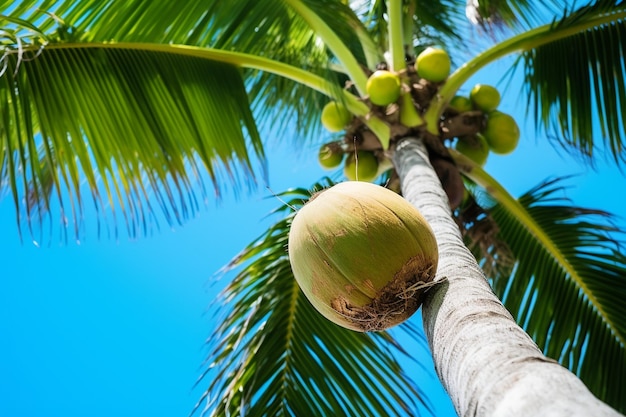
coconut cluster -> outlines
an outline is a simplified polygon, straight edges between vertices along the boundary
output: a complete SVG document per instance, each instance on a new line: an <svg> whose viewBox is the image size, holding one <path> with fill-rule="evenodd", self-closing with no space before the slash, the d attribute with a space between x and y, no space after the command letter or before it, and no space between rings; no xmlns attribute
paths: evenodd
<svg viewBox="0 0 626 417"><path fill-rule="evenodd" d="M469 97L459 95L454 97L450 102L448 111L463 114L470 112L479 112L479 116L482 118L479 131L472 134L458 136L455 146L456 150L465 155L480 166L484 166L490 153L503 154L508 154L514 151L518 144L520 136L520 129L512 116L497 110L501 97L500 93L495 87L485 84L477 84L471 89Z"/></svg>
<svg viewBox="0 0 626 417"><path fill-rule="evenodd" d="M438 259L437 243L431 228L417 209L397 194L381 186L365 182L349 181L336 185L317 194L296 214L290 229L288 247L293 273L305 296L322 315L340 326L357 331L376 331L383 330L407 320L419 307L435 275Z"/></svg>
<svg viewBox="0 0 626 417"><path fill-rule="evenodd" d="M425 127L423 115L440 88L447 80L452 66L450 58L446 51L439 48L427 47L410 64L407 69L399 73L388 70L386 64L382 64L370 74L366 86L366 96L362 99L371 106L371 113L388 122L392 132L392 140L414 133L424 133ZM509 154L515 149L519 141L520 131L513 117L498 110L501 95L495 87L478 83L471 90L468 96L458 95L453 98L442 116L440 138L443 146L452 146L482 167L490 153ZM320 164L326 169L335 169L342 165L345 177L350 180L373 181L390 167L388 159L378 140L358 118L353 117L343 104L331 100L323 109L321 119L324 126L331 132L344 132L343 140L323 145L319 154ZM450 177L449 168L440 168L441 177ZM440 146L437 157L451 159ZM451 202L460 200L453 197L454 192L449 192Z"/></svg>

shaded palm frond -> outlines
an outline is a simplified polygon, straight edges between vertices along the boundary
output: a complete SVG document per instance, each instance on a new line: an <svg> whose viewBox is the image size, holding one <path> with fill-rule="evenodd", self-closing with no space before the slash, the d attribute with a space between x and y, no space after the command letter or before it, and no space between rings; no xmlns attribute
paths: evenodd
<svg viewBox="0 0 626 417"><path fill-rule="evenodd" d="M602 211L573 207L554 195L562 189L556 185L557 180L550 180L525 194L518 200L550 241L539 239L500 204L488 211L498 225L498 238L505 242L516 260L511 274L506 271L502 274L495 273L491 277L493 288L520 324L533 338L547 355L557 360L578 375L597 397L623 412L626 408L623 391L626 381L626 294L626 257L623 252L623 241L615 240L614 235L622 236L621 231L607 222L611 215Z"/></svg>
<svg viewBox="0 0 626 417"><path fill-rule="evenodd" d="M218 317L218 327L209 340L210 353L204 378L212 381L195 411L217 416L236 415L258 416L309 415L341 415L352 416L375 415L416 415L415 401L421 401L418 390L400 367L393 355L404 351L388 333L359 333L340 328L324 318L314 309L301 292L293 276L286 249L289 228L293 215L289 215L284 219L279 221L237 256L227 269L236 268L240 271L223 292L219 302L225 317ZM290 207L299 208L308 198L310 193L304 188L281 194ZM417 333L408 332L409 336L425 343ZM328 181L313 188L328 187L332 182Z"/></svg>
<svg viewBox="0 0 626 417"><path fill-rule="evenodd" d="M209 40L212 48L240 51L282 62L324 77L341 89L347 79L344 75L331 69L334 57L307 22L282 2L273 0L261 0L254 2L218 2L212 5L210 26L200 40L202 45ZM255 114L272 137L284 140L279 133L285 131L287 123L295 123L297 134L292 136L300 143L304 140L315 138L320 128L319 115L328 98L304 85L264 72L248 70L245 75ZM322 17L348 47L359 62L365 63L364 53L352 26L360 23L348 7L335 0L327 0L315 2L305 2L311 11Z"/></svg>
<svg viewBox="0 0 626 417"><path fill-rule="evenodd" d="M413 44L406 45L410 53L418 52L430 45L445 45L453 43L458 47L460 41L463 37L463 19L462 10L456 0L442 1L409 0L404 3L404 12L412 14L410 20L412 24L413 38ZM388 29L386 20L387 6L385 0L360 1L354 11L364 23L383 52L389 48L387 36Z"/></svg>
<svg viewBox="0 0 626 417"><path fill-rule="evenodd" d="M599 1L594 4L575 11L554 24L554 31L566 31L586 20L605 15L623 16L610 23L602 24L524 53L522 58L525 68L525 83L530 109L534 109L534 115L537 123L555 131L557 137L562 138L564 146L590 159L601 148L608 150L616 161L624 161L626 157L626 131L624 117L626 102L626 19L626 2Z"/></svg>
<svg viewBox="0 0 626 417"><path fill-rule="evenodd" d="M192 215L202 201L209 198L205 185L206 171L217 195L222 188L218 184L230 183L237 189L251 186L256 171L254 158L265 159L239 67L180 54L134 49L97 48L74 44L65 48L46 47L33 59L8 48L2 60L5 65L0 81L0 175L0 185L12 195L19 212L28 223L44 221L39 214L48 213L53 193L59 205L63 222L66 216L78 232L86 198L90 196L97 211L102 215L107 211L115 218L117 210L131 235L140 234L159 216L165 216L168 223L177 223Z"/></svg>
<svg viewBox="0 0 626 417"><path fill-rule="evenodd" d="M521 26L528 27L535 25L543 21L545 15L553 15L560 11L563 7L564 2L559 0L552 0L540 3L535 1L527 0L467 0L465 10L467 17L473 24L478 25L483 29L492 33L507 28L517 28Z"/></svg>
<svg viewBox="0 0 626 417"><path fill-rule="evenodd" d="M458 41L462 41L465 37L464 29L466 26L462 8L459 0L441 0L437 1L417 0L410 0L409 3L414 5L414 23L413 30L415 34L420 48L430 44L434 44L442 46L447 46L453 43L457 49L460 45Z"/></svg>

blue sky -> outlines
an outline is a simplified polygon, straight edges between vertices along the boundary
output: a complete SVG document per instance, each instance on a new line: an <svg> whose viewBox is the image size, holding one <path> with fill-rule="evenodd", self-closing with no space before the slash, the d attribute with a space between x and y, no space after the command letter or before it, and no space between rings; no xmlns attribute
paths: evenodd
<svg viewBox="0 0 626 417"><path fill-rule="evenodd" d="M207 310L221 284L212 285L212 275L277 218L264 218L268 212L281 203L261 186L256 193L236 199L229 196L219 204L212 203L181 227L170 229L164 225L151 236L130 241L122 234L118 241L96 237L92 230L80 244L59 242L56 234L42 247L19 241L12 202L6 198L0 202L0 260L2 264L0 293L0 417L37 417L174 416L187 415L199 397L203 387L192 389L206 353L203 345L213 325ZM543 135L534 135L533 125L517 118L524 131L519 150L508 156L490 156L486 169L515 195L521 194L548 177L575 174L568 182L567 194L577 205L604 209L621 216L620 224L625 225L626 209L616 196L626 190L626 178L611 162L599 164L597 173L566 156L560 157ZM290 152L295 148L292 137L284 137L284 145L269 147L270 185L276 193L293 186L308 186L327 173L318 168L315 155L317 147L307 145L295 156ZM432 393L437 416L453 415L434 377L429 376L425 388ZM503 97L502 111L523 115L524 109L517 87L512 85L512 94ZM474 82L494 82L507 66L493 66L466 86L466 93Z"/></svg>

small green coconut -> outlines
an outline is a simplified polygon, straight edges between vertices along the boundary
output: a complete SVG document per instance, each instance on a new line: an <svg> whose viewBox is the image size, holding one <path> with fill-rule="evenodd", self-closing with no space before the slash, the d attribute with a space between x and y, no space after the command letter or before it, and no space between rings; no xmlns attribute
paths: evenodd
<svg viewBox="0 0 626 417"><path fill-rule="evenodd" d="M511 115L498 111L494 111L488 114L486 126L483 133L492 152L499 154L508 154L514 151L517 147L520 136L520 130L515 120Z"/></svg>
<svg viewBox="0 0 626 417"><path fill-rule="evenodd" d="M476 84L470 92L470 99L475 107L478 109L488 113L496 109L500 103L501 97L499 91L494 87L490 85L482 84Z"/></svg>
<svg viewBox="0 0 626 417"><path fill-rule="evenodd" d="M342 163L343 159L343 151L340 145L336 143L329 143L322 145L318 153L318 160L320 164L323 168L328 170L336 168Z"/></svg>
<svg viewBox="0 0 626 417"><path fill-rule="evenodd" d="M323 107L321 115L321 122L328 131L333 132L337 132L342 130L349 124L352 119L352 114L346 109L344 105L335 101L331 101Z"/></svg>
<svg viewBox="0 0 626 417"><path fill-rule="evenodd" d="M359 182L344 182L316 194L296 215L291 226L288 243L289 257L294 275L305 296L322 315L340 326L357 331L377 331L386 329L407 320L421 305L425 291L431 286L437 268L438 258L437 243L431 228L416 208L394 192L374 184Z"/></svg>
<svg viewBox="0 0 626 417"><path fill-rule="evenodd" d="M401 82L400 77L396 74L386 70L377 70L367 79L366 90L372 103L379 106L385 106L394 102L397 101L401 93Z"/></svg>
<svg viewBox="0 0 626 417"><path fill-rule="evenodd" d="M420 77L432 82L438 83L444 81L449 75L451 67L451 61L447 52L443 49L428 47L418 55L415 64L416 71Z"/></svg>
<svg viewBox="0 0 626 417"><path fill-rule="evenodd" d="M370 182L375 180L378 175L379 167L379 162L373 152L369 151L358 151L355 153L349 153L345 161L344 170L344 174L346 178L352 181L361 181Z"/></svg>

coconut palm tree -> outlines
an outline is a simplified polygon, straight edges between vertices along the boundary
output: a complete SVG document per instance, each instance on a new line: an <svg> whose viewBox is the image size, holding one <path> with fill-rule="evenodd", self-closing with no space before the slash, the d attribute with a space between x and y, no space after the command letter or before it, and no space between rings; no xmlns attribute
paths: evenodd
<svg viewBox="0 0 626 417"><path fill-rule="evenodd" d="M60 216L68 233L80 234L85 204L91 199L103 229L117 235L121 223L131 236L140 235L161 215L170 223L182 223L211 193L217 198L225 188L244 190L265 177L265 139L259 132L280 136L288 122L296 124L299 137L316 144L323 106L331 99L346 108L350 117L333 146L351 155L371 151L380 165L380 183L395 189L422 211L437 236L440 258L437 275L423 305L424 329L439 375L460 415L519 415L548 414L613 415L626 409L623 395L626 375L626 258L620 250L620 231L609 223L610 213L573 206L555 197L561 182L550 179L516 200L475 161L449 146L468 136L478 137L491 117L484 108L459 111L450 101L475 73L502 57L515 56L513 68L523 69L528 102L537 126L552 132L563 149L593 165L602 148L618 165L624 161L625 39L626 4L622 1L594 1L584 5L555 1L400 1L280 0L179 2L43 0L2 3L3 50L0 83L0 185L12 198L21 227L35 234L48 219ZM389 332L361 333L341 329L318 315L302 294L293 277L285 247L293 213L310 195L309 188L284 192L286 215L228 265L238 271L223 294L220 322L209 340L207 391L195 409L214 415L413 415L416 401L422 401L419 379L402 370L394 355L407 350ZM453 61L453 72L440 82L415 72L413 61L429 45L445 46ZM387 106L372 104L367 89L368 76L378 67L399 75L404 90ZM401 326L416 342L424 336L409 323ZM312 189L332 186L332 180L323 180Z"/></svg>

